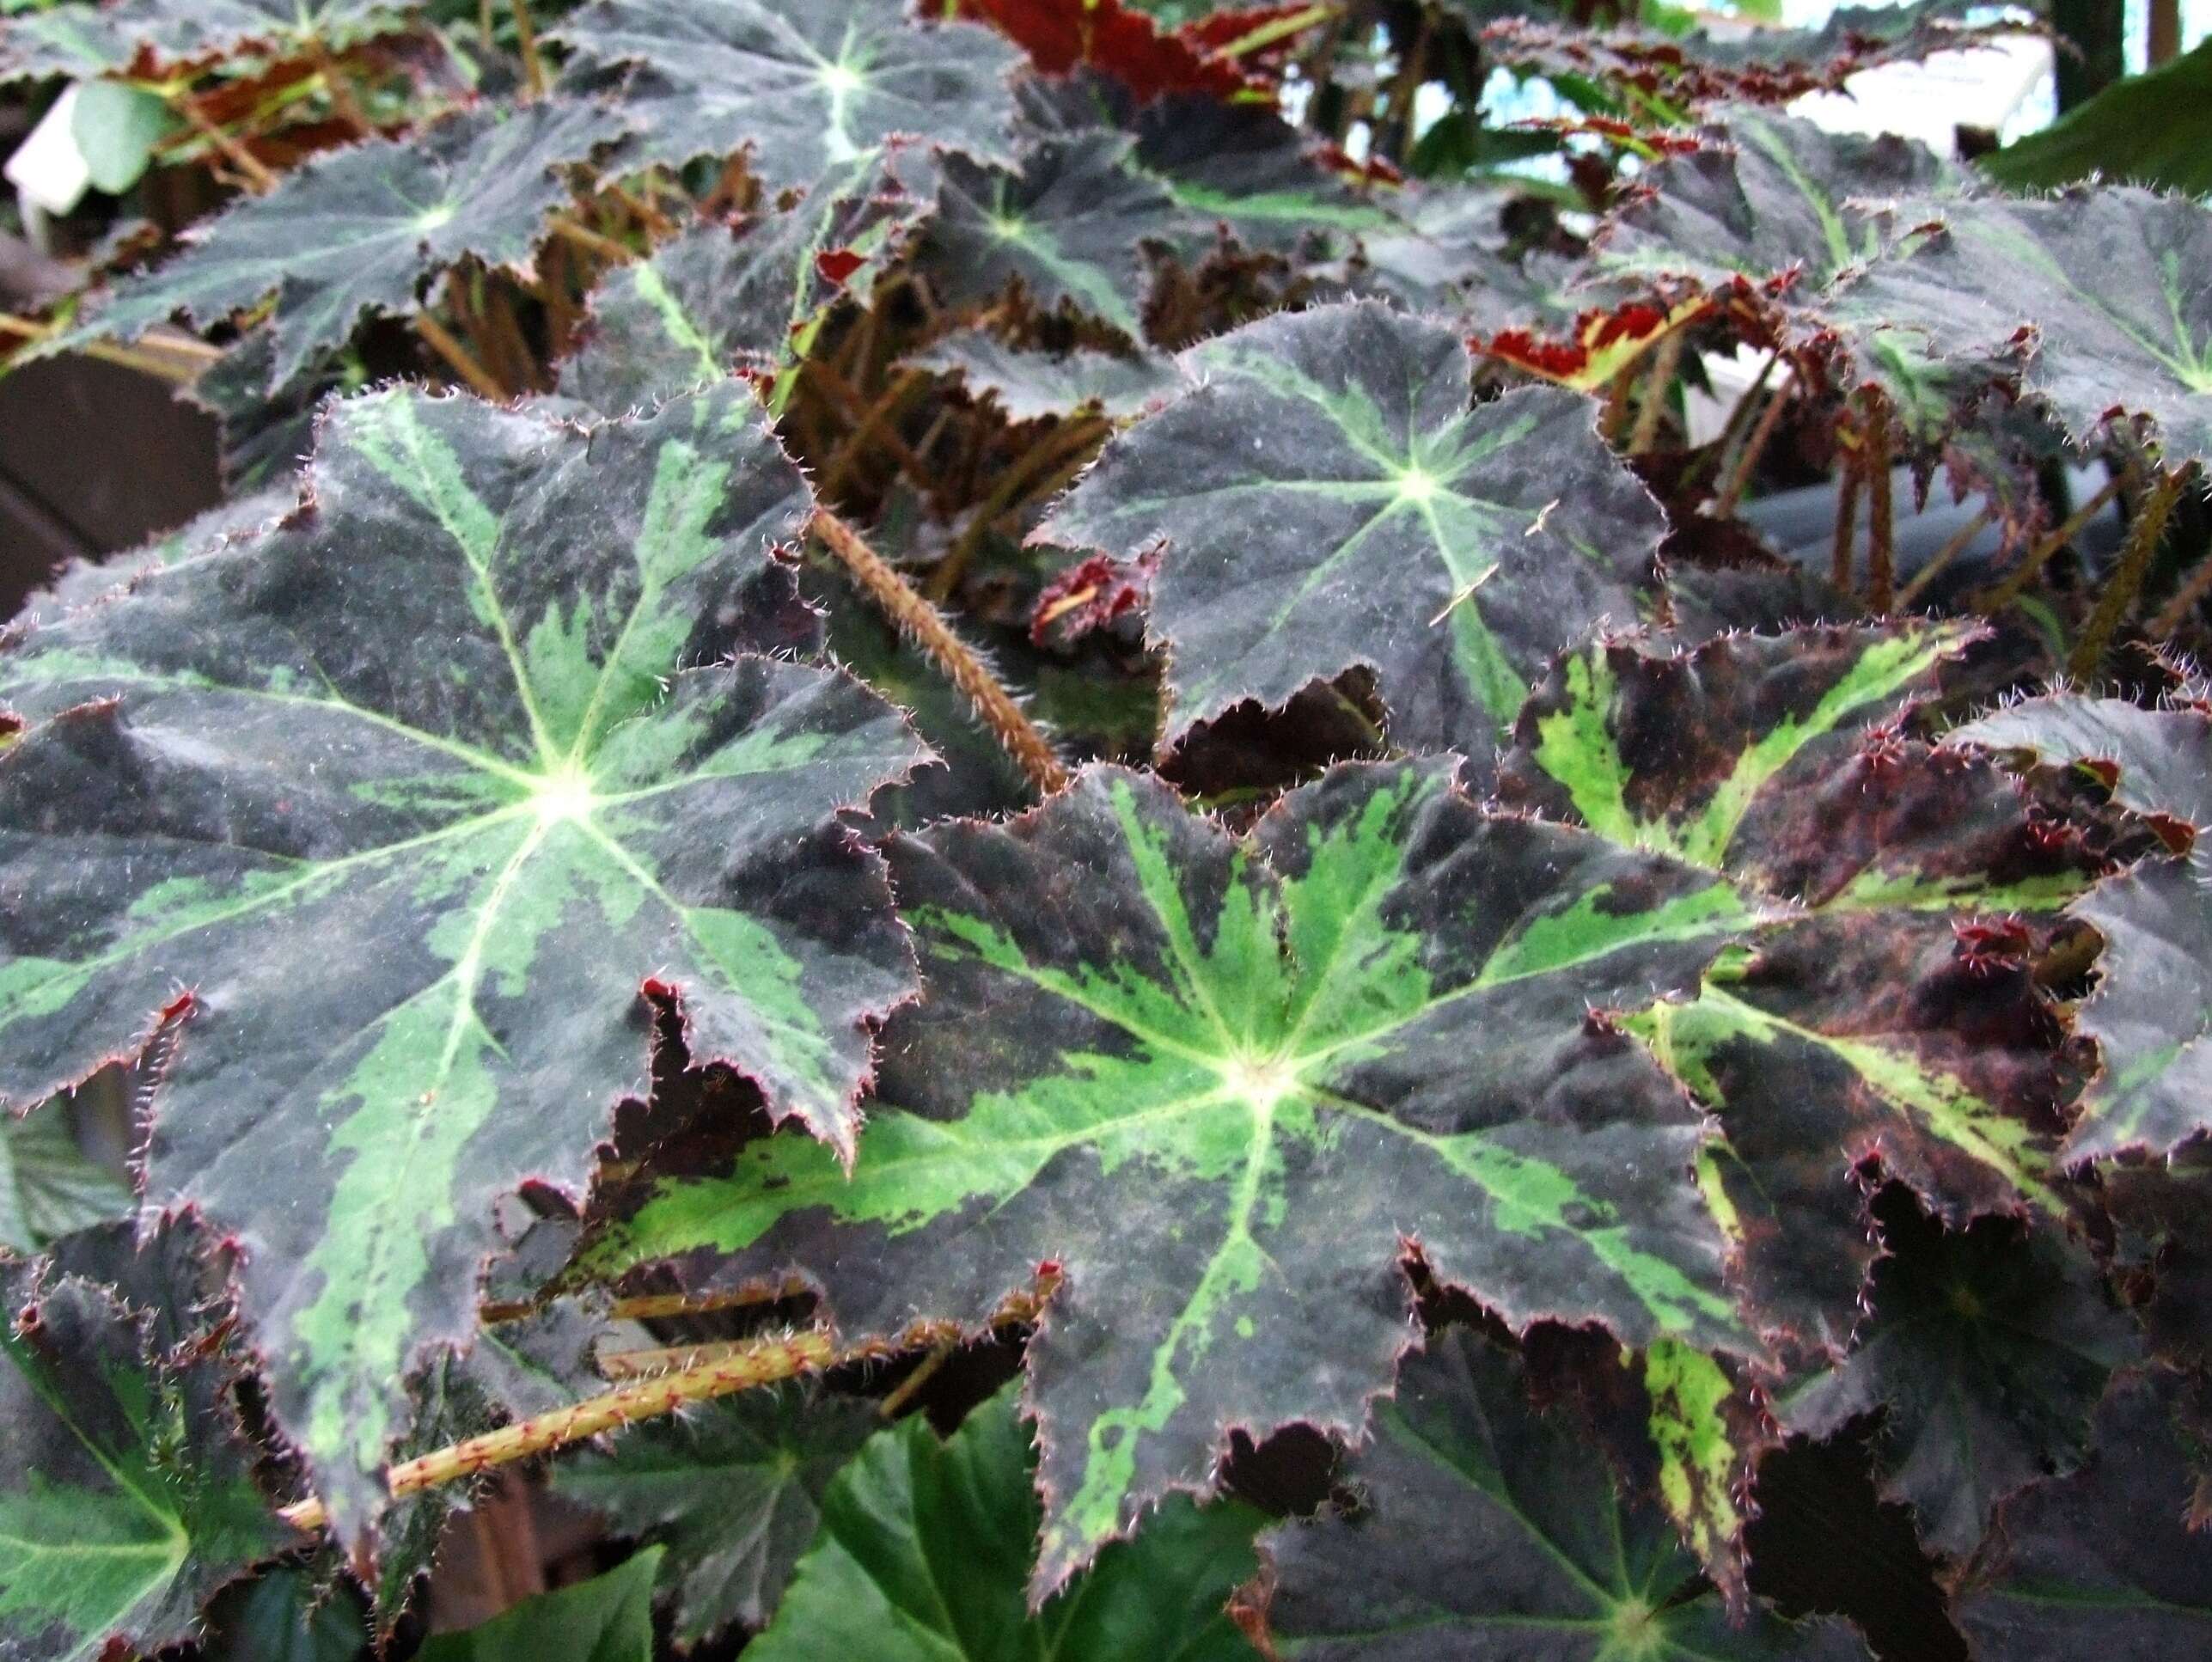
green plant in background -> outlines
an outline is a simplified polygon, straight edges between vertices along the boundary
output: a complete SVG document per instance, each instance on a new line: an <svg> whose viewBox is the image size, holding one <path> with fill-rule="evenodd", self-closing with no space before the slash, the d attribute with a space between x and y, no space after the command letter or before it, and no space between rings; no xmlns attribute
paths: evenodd
<svg viewBox="0 0 2212 1662"><path fill-rule="evenodd" d="M669 1656L1844 1658L2185 1651L2212 1636L2212 1554L2191 1531L2209 1472L2212 944L2196 838L2212 818L2203 467L2212 457L2212 217L2128 101L2197 72L2187 58L1975 170L1900 140L1827 134L1778 106L1981 34L1934 4L1729 39L1673 15L1592 28L1452 5L1145 9L1055 0L450 5L125 0L12 9L0 59L26 110L67 81L94 183L155 215L155 251L71 217L81 287L7 330L22 357L85 351L177 382L221 419L231 500L154 547L58 572L0 642L0 1098L7 1362L0 1384L0 1656ZM1485 128L1476 100L1495 67L1549 77L1573 112L1540 130ZM71 1133L111 1085L134 1116L128 1174L104 1170ZM1890 1528L1920 1617L1831 1561ZM451 1620L459 1531L501 1568L490 1621ZM1786 1475L1812 1449L1860 1474L1863 1500L1807 1508ZM552 1518L589 1519L556 1564L536 1544ZM1494 170L1504 150L1554 158L1543 181Z"/></svg>

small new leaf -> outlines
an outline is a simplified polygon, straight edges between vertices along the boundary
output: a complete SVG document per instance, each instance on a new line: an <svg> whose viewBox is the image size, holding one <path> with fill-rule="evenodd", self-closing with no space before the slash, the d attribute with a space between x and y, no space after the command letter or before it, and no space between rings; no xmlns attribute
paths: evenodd
<svg viewBox="0 0 2212 1662"><path fill-rule="evenodd" d="M680 1643L694 1644L734 1623L759 1629L773 1616L796 1563L816 1535L822 1492L882 1422L869 1404L793 1390L758 1390L707 1404L684 1417L655 1420L627 1432L606 1453L586 1453L554 1468L555 1491L601 1513L617 1533L645 1536L666 1545L663 1577L675 1586L675 1634Z"/></svg>
<svg viewBox="0 0 2212 1662"><path fill-rule="evenodd" d="M1875 1268L1871 1318L1848 1360L1782 1395L1777 1410L1790 1430L1825 1438L1863 1414L1882 1413L1875 1463L1887 1490L1915 1507L1922 1539L1944 1554L1965 1557L1981 1542L1994 1502L2038 1477L2078 1465L2087 1447L2090 1416L2111 1373L2140 1351L2133 1323L2113 1306L2095 1263L2057 1227L1993 1219L1952 1231L1907 1207L1885 1210L1885 1243L1891 1254Z"/></svg>
<svg viewBox="0 0 2212 1662"><path fill-rule="evenodd" d="M420 1662L508 1662L524 1656L536 1662L653 1662L652 1596L663 1551L655 1547L636 1554L616 1568L588 1581L528 1598L490 1621L468 1630L431 1637L418 1653Z"/></svg>
<svg viewBox="0 0 2212 1662"><path fill-rule="evenodd" d="M1981 1654L2010 1662L2076 1662L2083 1657L2176 1657L2203 1653L2212 1642L2212 1553L2202 1528L2191 1528L2205 1463L2202 1442L2185 1434L2177 1415L2188 1389L2185 1377L2150 1371L2117 1381L2096 1417L2094 1456L2086 1470L2032 1488L2001 1506L1994 1549L1957 1605L1958 1622Z"/></svg>

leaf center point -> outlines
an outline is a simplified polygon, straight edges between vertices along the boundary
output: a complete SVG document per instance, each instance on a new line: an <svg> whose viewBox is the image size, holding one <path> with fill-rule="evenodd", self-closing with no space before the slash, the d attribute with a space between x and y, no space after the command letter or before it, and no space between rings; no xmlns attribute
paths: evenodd
<svg viewBox="0 0 2212 1662"><path fill-rule="evenodd" d="M1239 1053L1220 1065L1219 1072L1225 1091L1241 1099L1260 1115L1268 1115L1285 1097L1295 1092L1301 1085L1296 1059L1284 1055Z"/></svg>
<svg viewBox="0 0 2212 1662"><path fill-rule="evenodd" d="M1397 474L1397 501L1417 505L1426 504L1434 497L1439 487L1439 480L1418 464L1409 464Z"/></svg>
<svg viewBox="0 0 2212 1662"><path fill-rule="evenodd" d="M865 83L864 76L851 64L840 61L826 64L819 72L817 78L820 85L834 95L846 96L861 89Z"/></svg>
<svg viewBox="0 0 2212 1662"><path fill-rule="evenodd" d="M1611 1641L1618 1653L1627 1657L1643 1658L1657 1654L1662 1633L1656 1607L1641 1598L1629 1597L1615 1604L1609 1620Z"/></svg>
<svg viewBox="0 0 2212 1662"><path fill-rule="evenodd" d="M571 762L538 777L529 798L541 827L588 819L599 803L590 773Z"/></svg>

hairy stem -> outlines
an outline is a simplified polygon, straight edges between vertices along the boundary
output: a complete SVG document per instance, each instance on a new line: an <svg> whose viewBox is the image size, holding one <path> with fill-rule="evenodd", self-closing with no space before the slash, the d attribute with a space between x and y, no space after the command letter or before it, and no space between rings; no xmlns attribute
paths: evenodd
<svg viewBox="0 0 2212 1662"><path fill-rule="evenodd" d="M2101 663L2111 638L2131 608L2160 543L2170 516L2194 470L2193 464L2160 473L2146 492L2114 571L2105 584L2096 608L2068 661L2068 672L2078 680L2088 680Z"/></svg>
<svg viewBox="0 0 2212 1662"><path fill-rule="evenodd" d="M202 111L190 95L175 100L174 106L196 131L211 143L244 179L251 191L257 194L266 194L278 184L278 175L264 164L241 142Z"/></svg>
<svg viewBox="0 0 2212 1662"><path fill-rule="evenodd" d="M1898 610L1909 609L1926 590L1996 518L1995 510L1986 507L1944 544L1897 596L1896 605Z"/></svg>
<svg viewBox="0 0 2212 1662"><path fill-rule="evenodd" d="M1855 441L1847 430L1842 436L1842 461L1839 476L1837 505L1830 581L1839 593L1848 594L1853 587L1855 555L1857 505L1861 465Z"/></svg>
<svg viewBox="0 0 2212 1662"><path fill-rule="evenodd" d="M1863 466L1867 486L1869 524L1867 603L1871 611L1879 615L1890 610L1893 600L1894 526L1893 480L1888 442L1888 415L1878 395L1869 395Z"/></svg>
<svg viewBox="0 0 2212 1662"><path fill-rule="evenodd" d="M544 96L547 83L544 66L538 49L536 34L528 0L510 0L511 9L516 24L519 47L524 70L528 96L533 100Z"/></svg>
<svg viewBox="0 0 2212 1662"><path fill-rule="evenodd" d="M920 1345L955 1346L967 1329L959 1323L927 1319L914 1323L894 1341L868 1340L838 1350L822 1329L669 1352L626 1353L628 1365L638 1366L645 1355L664 1355L688 1365L646 1375L607 1393L425 1454L388 1470L387 1487L395 1499L466 1478L698 1402ZM1017 1328L1035 1322L1060 1283L1057 1271L1049 1271L1004 1300L986 1324L993 1330ZM310 1498L279 1510L278 1516L302 1531L321 1530L328 1521L321 1499Z"/></svg>
<svg viewBox="0 0 2212 1662"><path fill-rule="evenodd" d="M1635 365L1632 363L1617 372L1611 381L1599 424L1600 433L1608 444L1617 449L1621 446L1627 428L1630 398L1635 377Z"/></svg>
<svg viewBox="0 0 2212 1662"><path fill-rule="evenodd" d="M982 661L953 632L937 609L920 596L846 522L827 509L817 509L811 522L815 533L899 629L937 664L1042 795L1058 791L1071 777L1045 738Z"/></svg>
<svg viewBox="0 0 2212 1662"><path fill-rule="evenodd" d="M1670 405L1669 394L1677 373L1687 341L1687 329L1675 329L1662 339L1653 353L1651 367L1646 377L1644 395L1639 406L1628 447L1630 455L1648 454L1656 442L1660 426Z"/></svg>
<svg viewBox="0 0 2212 1662"><path fill-rule="evenodd" d="M1793 396L1793 385L1779 388L1766 401L1711 510L1714 516L1726 519L1735 511L1751 482L1764 451L1780 425Z"/></svg>
<svg viewBox="0 0 2212 1662"><path fill-rule="evenodd" d="M644 1378L562 1408L442 1448L389 1469L387 1484L394 1500L460 1480L700 1402L821 1370L836 1360L828 1334L810 1331L750 1342L736 1353L716 1356L689 1368ZM302 1531L323 1528L328 1517L321 1500L312 1498L281 1510L279 1516Z"/></svg>
<svg viewBox="0 0 2212 1662"><path fill-rule="evenodd" d="M1974 610L1993 614L2011 604L2032 584L2052 556L2068 543L2115 498L2126 474L2112 476L2091 498L2055 529L2029 548L2018 567L1995 588L1973 599Z"/></svg>
<svg viewBox="0 0 2212 1662"><path fill-rule="evenodd" d="M1058 464L1080 454L1110 431L1110 424L1100 418L1066 423L1051 431L1002 474L993 492L972 514L959 539L932 573L926 592L932 602L940 604L951 595L993 522L1019 501L1031 482Z"/></svg>
<svg viewBox="0 0 2212 1662"><path fill-rule="evenodd" d="M495 402L506 402L510 393L471 355L462 343L432 316L425 312L417 314L413 321L418 332L462 381L480 395Z"/></svg>
<svg viewBox="0 0 2212 1662"><path fill-rule="evenodd" d="M894 1419L942 1367L957 1350L956 1340L948 1337L939 1341L898 1385L877 1404L878 1415L886 1420Z"/></svg>
<svg viewBox="0 0 2212 1662"><path fill-rule="evenodd" d="M638 258L637 252L623 242L590 229L567 214L558 212L549 217L547 223L556 234L585 249L602 255L613 263L626 264Z"/></svg>
<svg viewBox="0 0 2212 1662"><path fill-rule="evenodd" d="M926 388L930 379L923 372L912 370L901 372L839 445L823 471L816 495L824 501L840 500L842 489L867 446L911 405L914 396ZM922 458L909 449L919 467Z"/></svg>
<svg viewBox="0 0 2212 1662"><path fill-rule="evenodd" d="M2183 584L2148 626L2148 632L2154 639L2166 640L2183 626L2212 589L2212 553L2201 558Z"/></svg>

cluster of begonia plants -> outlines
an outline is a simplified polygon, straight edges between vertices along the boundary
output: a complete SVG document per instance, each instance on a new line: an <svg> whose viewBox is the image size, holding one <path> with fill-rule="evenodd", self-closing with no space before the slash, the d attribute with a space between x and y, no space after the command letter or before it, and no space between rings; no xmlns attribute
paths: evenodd
<svg viewBox="0 0 2212 1662"><path fill-rule="evenodd" d="M1103 0L603 0L508 9L370 0L127 0L18 9L0 34L0 75L130 86L172 113L153 159L220 209L102 247L99 278L17 342L170 372L221 419L230 499L149 550L65 571L0 638L0 1097L6 1101L0 1659L209 1655L871 1658L1905 1658L1875 1600L1822 1597L1783 1521L1788 1464L1840 1450L1906 1548L1947 1655L2187 1655L2212 1641L2212 696L2191 675L2212 580L2198 482L2212 455L2212 210L2117 184L2017 196L1903 138L1836 136L1781 109L1864 66L1976 38L1931 4L1738 40L1405 4L1140 11ZM455 1512L512 1467L605 1521L601 1578L425 1641L419 1586ZM1553 76L1587 117L1526 130L1416 122L1413 90L1489 65ZM70 1093L120 1067L137 1110L127 1191L70 1141ZM1783 550L1758 505L1824 483L1818 557ZM1454 157L1454 132L1559 157L1541 178ZM1908 528L1955 501L1961 530L1927 547ZM1763 367L1747 391L1709 378L1739 347Z"/></svg>

